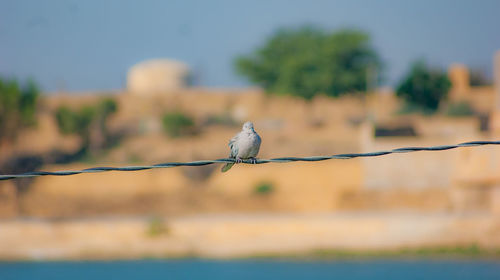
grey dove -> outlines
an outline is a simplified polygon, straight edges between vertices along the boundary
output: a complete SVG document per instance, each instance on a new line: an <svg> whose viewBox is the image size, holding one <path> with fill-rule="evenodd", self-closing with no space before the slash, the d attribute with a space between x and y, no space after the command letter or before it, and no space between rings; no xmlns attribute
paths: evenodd
<svg viewBox="0 0 500 280"><path fill-rule="evenodd" d="M230 153L229 157L235 159L237 164L243 160L250 159L254 164L256 161L256 157L260 149L261 139L255 130L252 122L247 122L243 124L242 131L236 135L229 141ZM235 163L227 163L222 167L221 171L224 172L228 171Z"/></svg>

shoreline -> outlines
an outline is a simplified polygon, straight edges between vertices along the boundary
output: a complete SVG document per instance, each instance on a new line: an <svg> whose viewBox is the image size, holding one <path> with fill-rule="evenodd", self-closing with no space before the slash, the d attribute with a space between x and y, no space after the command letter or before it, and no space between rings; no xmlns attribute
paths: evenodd
<svg viewBox="0 0 500 280"><path fill-rule="evenodd" d="M16 263L43 262L116 262L139 261L173 261L196 260L221 261L240 261L253 260L258 261L263 260L280 261L338 261L351 260L355 261L376 260L399 260L403 261L422 260L477 261L500 261L500 248L492 249L481 248L471 245L472 246L442 247L433 247L405 248L398 250L362 251L358 251L327 249L325 250L320 249L310 252L300 252L296 254L278 253L273 254L241 256L237 257L215 257L188 255L172 256L141 256L125 258L72 258L50 259L6 259L0 258L0 264ZM472 252L467 251L472 247L476 249Z"/></svg>
<svg viewBox="0 0 500 280"><path fill-rule="evenodd" d="M215 259L308 259L421 258L500 259L500 221L497 216L478 214L459 215L455 214L389 213L349 213L289 214L219 214L164 218L90 218L50 221L38 219L0 221L0 261L95 260L182 259L190 258Z"/></svg>

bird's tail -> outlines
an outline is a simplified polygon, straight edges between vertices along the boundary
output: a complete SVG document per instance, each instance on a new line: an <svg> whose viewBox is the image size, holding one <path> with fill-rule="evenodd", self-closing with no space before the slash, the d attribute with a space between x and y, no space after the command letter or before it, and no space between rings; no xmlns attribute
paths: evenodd
<svg viewBox="0 0 500 280"><path fill-rule="evenodd" d="M229 170L234 164L235 163L227 163L221 168L221 172L225 172Z"/></svg>

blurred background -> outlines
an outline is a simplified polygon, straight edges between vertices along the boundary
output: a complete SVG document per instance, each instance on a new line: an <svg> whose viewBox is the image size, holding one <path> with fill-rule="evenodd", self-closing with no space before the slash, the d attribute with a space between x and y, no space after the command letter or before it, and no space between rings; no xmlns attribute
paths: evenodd
<svg viewBox="0 0 500 280"><path fill-rule="evenodd" d="M0 174L14 174L39 170L74 170L98 166L122 166L222 158L229 154L228 142L245 121L252 121L263 140L259 157L307 156L379 151L401 147L443 145L478 140L498 140L500 136L500 66L499 1L235 1L0 1ZM234 166L228 173L220 173L220 165L21 179L0 182L0 260L130 259L196 257L212 258L275 257L331 258L412 256L423 260L429 256L490 259L471 276L496 276L500 254L500 149L494 145L445 151L389 155L385 157L317 162ZM0 275L12 277L21 270L13 263L0 265ZM182 265L208 269L215 263L186 260ZM451 266L435 272L461 273ZM240 274L250 269L244 261ZM307 272L312 268L295 265ZM398 271L407 276L405 266Z"/></svg>

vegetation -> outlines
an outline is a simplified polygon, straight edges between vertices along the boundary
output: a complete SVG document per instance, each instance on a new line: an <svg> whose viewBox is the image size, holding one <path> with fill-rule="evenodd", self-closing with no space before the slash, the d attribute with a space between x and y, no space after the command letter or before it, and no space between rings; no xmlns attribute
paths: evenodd
<svg viewBox="0 0 500 280"><path fill-rule="evenodd" d="M36 122L36 110L39 93L38 87L36 85L33 81L29 81L25 84L21 84L17 81L0 78L0 141L13 141L21 129L34 125Z"/></svg>
<svg viewBox="0 0 500 280"><path fill-rule="evenodd" d="M171 113L167 113L163 115L162 121L163 127L165 132L171 137L179 137L185 135L194 133L195 123L191 117L180 112L173 112Z"/></svg>
<svg viewBox="0 0 500 280"><path fill-rule="evenodd" d="M371 258L400 258L402 257L417 258L491 258L496 259L500 257L500 251L496 249L483 248L475 244L470 244L468 245L446 246L422 247L410 248L371 250L328 249L316 250L313 251L290 255L284 254L270 254L251 256L255 258L302 258L325 259L348 259Z"/></svg>
<svg viewBox="0 0 500 280"><path fill-rule="evenodd" d="M457 117L470 116L474 115L474 111L471 107L469 103L465 102L461 102L457 103L453 103L448 106L446 114L449 116Z"/></svg>
<svg viewBox="0 0 500 280"><path fill-rule="evenodd" d="M367 77L381 69L381 63L377 54L371 45L369 35L363 31L346 29L331 33L309 27L305 27L297 29L283 29L274 34L265 44L250 55L237 58L236 63L237 70L241 75L245 76L252 82L261 86L268 92L274 94L290 94L311 100L316 94L322 93L330 96L336 97L346 93L362 92L368 89Z"/></svg>
<svg viewBox="0 0 500 280"><path fill-rule="evenodd" d="M60 132L64 134L76 134L82 139L82 152L86 153L90 147L91 152L94 152L104 148L110 137L110 134L106 124L108 117L115 113L117 110L117 103L112 99L109 98L101 100L97 105L88 105L83 107L78 110L73 110L68 107L64 106L59 107L56 111L55 116Z"/></svg>
<svg viewBox="0 0 500 280"><path fill-rule="evenodd" d="M434 112L438 109L440 102L446 99L449 90L451 86L451 84L445 72L441 70L430 68L424 61L420 61L413 64L409 72L399 85L396 91L397 95L405 100L408 105L415 107L419 107L426 111Z"/></svg>
<svg viewBox="0 0 500 280"><path fill-rule="evenodd" d="M258 195L268 195L274 192L274 187L272 183L268 182L262 182L258 184L257 184L254 189L254 193Z"/></svg>
<svg viewBox="0 0 500 280"><path fill-rule="evenodd" d="M412 103L405 102L399 109L399 110L395 113L399 115L414 114L431 115L435 113L435 110Z"/></svg>
<svg viewBox="0 0 500 280"><path fill-rule="evenodd" d="M62 106L57 109L55 114L59 129L61 133L66 134L76 134L87 141L89 141L89 135L90 125L94 117L95 112L93 107L89 106L84 107L77 111L72 110L66 106Z"/></svg>
<svg viewBox="0 0 500 280"><path fill-rule="evenodd" d="M152 217L149 221L149 223L147 229L147 235L150 237L156 237L168 233L168 229L163 220L161 217Z"/></svg>

